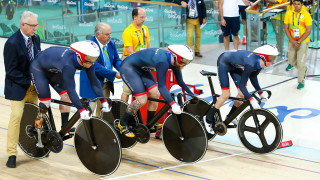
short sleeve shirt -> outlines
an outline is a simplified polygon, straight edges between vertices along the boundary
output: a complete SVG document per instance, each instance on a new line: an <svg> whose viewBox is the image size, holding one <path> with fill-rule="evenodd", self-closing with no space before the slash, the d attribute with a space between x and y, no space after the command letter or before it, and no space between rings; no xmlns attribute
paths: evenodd
<svg viewBox="0 0 320 180"><path fill-rule="evenodd" d="M128 56L128 54L125 48L126 47L132 46L133 47L133 51L136 52L140 51L140 48L147 48L147 42L151 42L150 41L149 31L147 27L148 26L142 25L141 30L139 30L131 23L124 31L122 35L123 40L124 44L124 55L127 56Z"/></svg>
<svg viewBox="0 0 320 180"><path fill-rule="evenodd" d="M287 12L285 17L284 24L288 24L291 36L296 40L300 39L298 38L294 38L294 31L298 29L299 29L300 33L300 38L306 31L306 26L312 26L312 19L310 15L306 10L302 9L299 13L296 13L295 14L294 9ZM310 37L309 36L301 43L305 43L310 41Z"/></svg>

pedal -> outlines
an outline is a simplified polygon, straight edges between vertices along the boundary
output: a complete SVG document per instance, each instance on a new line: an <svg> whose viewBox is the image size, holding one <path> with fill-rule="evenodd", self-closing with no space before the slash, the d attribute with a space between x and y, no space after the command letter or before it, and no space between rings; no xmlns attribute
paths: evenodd
<svg viewBox="0 0 320 180"><path fill-rule="evenodd" d="M118 127L118 122L119 124L120 119L115 119L113 124L114 128L116 131L120 131Z"/></svg>

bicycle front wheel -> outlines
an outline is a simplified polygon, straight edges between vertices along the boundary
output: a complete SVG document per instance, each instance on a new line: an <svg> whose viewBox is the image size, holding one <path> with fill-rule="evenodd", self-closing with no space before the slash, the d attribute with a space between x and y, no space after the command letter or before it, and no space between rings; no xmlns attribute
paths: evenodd
<svg viewBox="0 0 320 180"><path fill-rule="evenodd" d="M36 117L37 117L38 111L38 106L34 104L30 103L26 103L24 107L24 111L21 119L20 126L20 132L18 144L19 146L25 154L29 157L39 159L43 158L49 154L51 152L46 147L40 148L35 145L38 143L38 138L37 133L34 126ZM41 130L41 139L44 144L46 143L46 138L47 134L52 128L47 116L45 116L43 122Z"/></svg>
<svg viewBox="0 0 320 180"><path fill-rule="evenodd" d="M186 112L190 113L196 116L199 120L203 126L204 127L203 117L207 114L206 113L210 107L210 104L206 101L200 98L198 98L198 102L196 103L191 103L191 99L188 99L184 104L183 111ZM205 129L207 136L208 140L210 141L214 139L216 135L217 134L212 134L208 133Z"/></svg>
<svg viewBox="0 0 320 180"><path fill-rule="evenodd" d="M184 162L196 162L202 159L205 154L207 147L207 138L206 133L203 127L196 117L188 113L184 112L179 115L172 114L168 116L163 125L162 131L163 141L167 149L172 156L179 161Z"/></svg>
<svg viewBox="0 0 320 180"><path fill-rule="evenodd" d="M277 149L281 142L283 136L283 132L281 124L275 115L271 112L265 109L255 110L258 120L259 127L257 127L252 114L250 109L246 111L240 119L237 128L239 138L243 145L249 150L255 153L263 154L272 152Z"/></svg>
<svg viewBox="0 0 320 180"><path fill-rule="evenodd" d="M90 118L90 124L89 131L91 132L91 136L94 141L96 146L95 148L90 145L86 132L83 121L80 122L76 129L74 140L75 148L78 156L83 165L90 171L95 174L103 176L112 174L116 171L120 164L122 154L120 142L118 137L116 133L109 123L97 117Z"/></svg>

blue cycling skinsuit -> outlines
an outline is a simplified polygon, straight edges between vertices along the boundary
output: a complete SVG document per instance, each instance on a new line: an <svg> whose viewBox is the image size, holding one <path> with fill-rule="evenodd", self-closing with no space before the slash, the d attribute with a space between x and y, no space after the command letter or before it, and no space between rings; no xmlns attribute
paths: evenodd
<svg viewBox="0 0 320 180"><path fill-rule="evenodd" d="M92 89L98 97L104 97L101 86L95 74L94 65L89 68L85 68L78 63L76 53L69 48L61 47L50 47L40 53L37 57L31 64L30 69L32 80L39 97L39 101L47 101L51 100L51 95L50 91L49 84L59 93L59 95L66 93L68 94L70 99L73 104L80 112L84 110L77 93L75 89L76 87L74 77L77 70L85 70L90 81Z"/></svg>
<svg viewBox="0 0 320 180"><path fill-rule="evenodd" d="M140 96L146 94L148 91L157 86L156 81L151 72L150 69L156 70L156 72L158 83L158 88L160 93L165 100L171 105L175 103L168 90L166 86L166 73L168 69L172 69L177 81L178 85L184 89L188 93L193 94L184 82L183 80L181 71L171 64L171 53L165 50L160 49L156 48L149 48L151 49L142 50L131 55L126 58L122 63L120 67L120 73L123 80L128 86L132 92L134 96Z"/></svg>
<svg viewBox="0 0 320 180"><path fill-rule="evenodd" d="M261 70L260 63L260 56L253 53L253 52L241 50L231 52L225 52L219 56L217 63L218 69L218 74L220 83L222 90L229 89L229 81L228 72L229 72L235 84L241 91L247 100L251 97L246 87L249 77L252 84L256 90L261 90L257 77Z"/></svg>

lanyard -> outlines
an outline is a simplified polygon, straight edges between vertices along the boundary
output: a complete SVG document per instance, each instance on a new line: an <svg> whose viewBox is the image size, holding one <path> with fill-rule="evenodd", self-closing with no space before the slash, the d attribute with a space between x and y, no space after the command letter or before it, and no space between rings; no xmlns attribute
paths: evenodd
<svg viewBox="0 0 320 180"><path fill-rule="evenodd" d="M145 38L145 33L143 28L142 27L143 37L144 44L141 44L139 34L136 30L135 32L138 38L139 42L139 44L144 45L146 45Z"/></svg>
<svg viewBox="0 0 320 180"><path fill-rule="evenodd" d="M298 22L298 27L299 25L299 21L301 16L301 12L299 15ZM293 13L293 27L294 25L294 11Z"/></svg>

